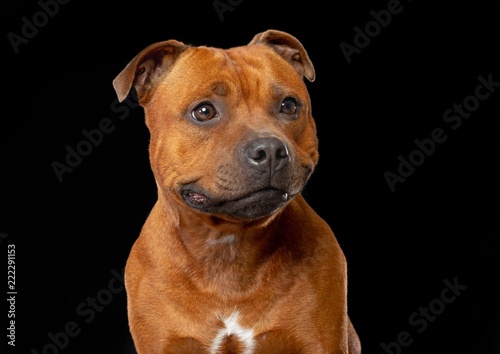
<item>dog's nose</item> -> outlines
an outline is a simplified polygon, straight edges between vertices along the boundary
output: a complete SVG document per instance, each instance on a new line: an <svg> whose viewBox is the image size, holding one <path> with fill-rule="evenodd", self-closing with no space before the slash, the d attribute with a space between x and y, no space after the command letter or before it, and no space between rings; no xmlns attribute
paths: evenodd
<svg viewBox="0 0 500 354"><path fill-rule="evenodd" d="M285 167L290 162L290 157L288 149L285 143L279 139L274 137L269 137L267 138L260 138L255 140L248 144L244 151L245 157L247 162L251 167L270 172L271 174Z"/></svg>

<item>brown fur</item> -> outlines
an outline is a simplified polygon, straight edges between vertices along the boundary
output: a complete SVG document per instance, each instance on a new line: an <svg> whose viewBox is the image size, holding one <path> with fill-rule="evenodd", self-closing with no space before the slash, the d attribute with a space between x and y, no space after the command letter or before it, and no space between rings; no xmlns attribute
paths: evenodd
<svg viewBox="0 0 500 354"><path fill-rule="evenodd" d="M150 131L150 160L158 188L158 198L130 254L126 268L126 281L130 327L138 354L191 353L209 353L216 337L225 326L222 320L237 312L238 325L253 332L254 353L330 353L360 353L359 341L347 315L347 272L345 258L329 226L313 211L300 194L318 160L317 141L310 100L302 77L314 80L314 68L305 50L296 38L284 32L270 30L256 35L249 45L225 50L207 47L191 47L177 41L156 43L138 54L115 80L114 86L121 101L134 86L146 113L146 123ZM222 207L213 202L213 209L198 210L183 199L183 187L195 185L209 201L233 201L265 187L257 171L242 162L246 157L245 148L262 138L273 137L288 147L289 159L284 168L276 169L271 178L271 187L284 191L286 202L270 212L273 202L257 200L243 207ZM191 120L190 113L204 99L214 103L220 112L218 120L200 124ZM291 94L302 104L297 119L282 118L276 111L276 103ZM246 346L237 335L228 335L221 341L217 354L241 354Z"/></svg>

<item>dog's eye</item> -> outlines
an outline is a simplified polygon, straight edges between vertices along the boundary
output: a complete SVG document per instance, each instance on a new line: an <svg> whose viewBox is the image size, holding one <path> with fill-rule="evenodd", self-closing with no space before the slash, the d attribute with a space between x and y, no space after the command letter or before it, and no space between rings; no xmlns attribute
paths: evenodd
<svg viewBox="0 0 500 354"><path fill-rule="evenodd" d="M289 115L294 116L297 112L298 108L297 105L297 101L295 98L291 97L286 97L282 102L280 108L280 112Z"/></svg>
<svg viewBox="0 0 500 354"><path fill-rule="evenodd" d="M215 108L212 104L208 103L200 103L192 112L192 117L196 120L202 122L204 122L214 118L217 114L217 112Z"/></svg>

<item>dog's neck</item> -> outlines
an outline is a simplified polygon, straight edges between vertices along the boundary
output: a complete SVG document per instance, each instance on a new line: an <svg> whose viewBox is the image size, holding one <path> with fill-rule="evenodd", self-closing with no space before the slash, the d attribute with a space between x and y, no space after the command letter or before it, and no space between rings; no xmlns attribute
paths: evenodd
<svg viewBox="0 0 500 354"><path fill-rule="evenodd" d="M292 255L305 243L295 239L290 241L290 235L282 234L281 230L287 230L282 224L289 222L293 214L293 200L278 213L266 219L244 223L227 220L203 214L160 196L154 212L164 213L163 217L157 220L170 220L164 225L158 225L160 229L155 230L158 238L159 248L166 242L172 242L172 238L161 237L167 233L175 235L175 244L165 245L169 252L175 252L177 257L182 253L186 257L180 257L183 261L179 266L184 268L195 283L206 291L219 293L224 291L233 296L247 292L272 272L270 268L294 258ZM156 248L155 253L161 251Z"/></svg>

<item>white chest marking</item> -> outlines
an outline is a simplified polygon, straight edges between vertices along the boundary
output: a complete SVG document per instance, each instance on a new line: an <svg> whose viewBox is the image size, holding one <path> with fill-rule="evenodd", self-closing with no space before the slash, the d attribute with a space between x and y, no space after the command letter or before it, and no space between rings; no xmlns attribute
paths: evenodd
<svg viewBox="0 0 500 354"><path fill-rule="evenodd" d="M222 320L224 324L224 328L221 329L217 334L211 346L210 353L213 354L217 354L225 338L232 335L238 339L243 345L245 349L242 354L253 354L255 345L254 334L252 330L244 328L240 326L237 320L239 315L238 310L228 317Z"/></svg>

